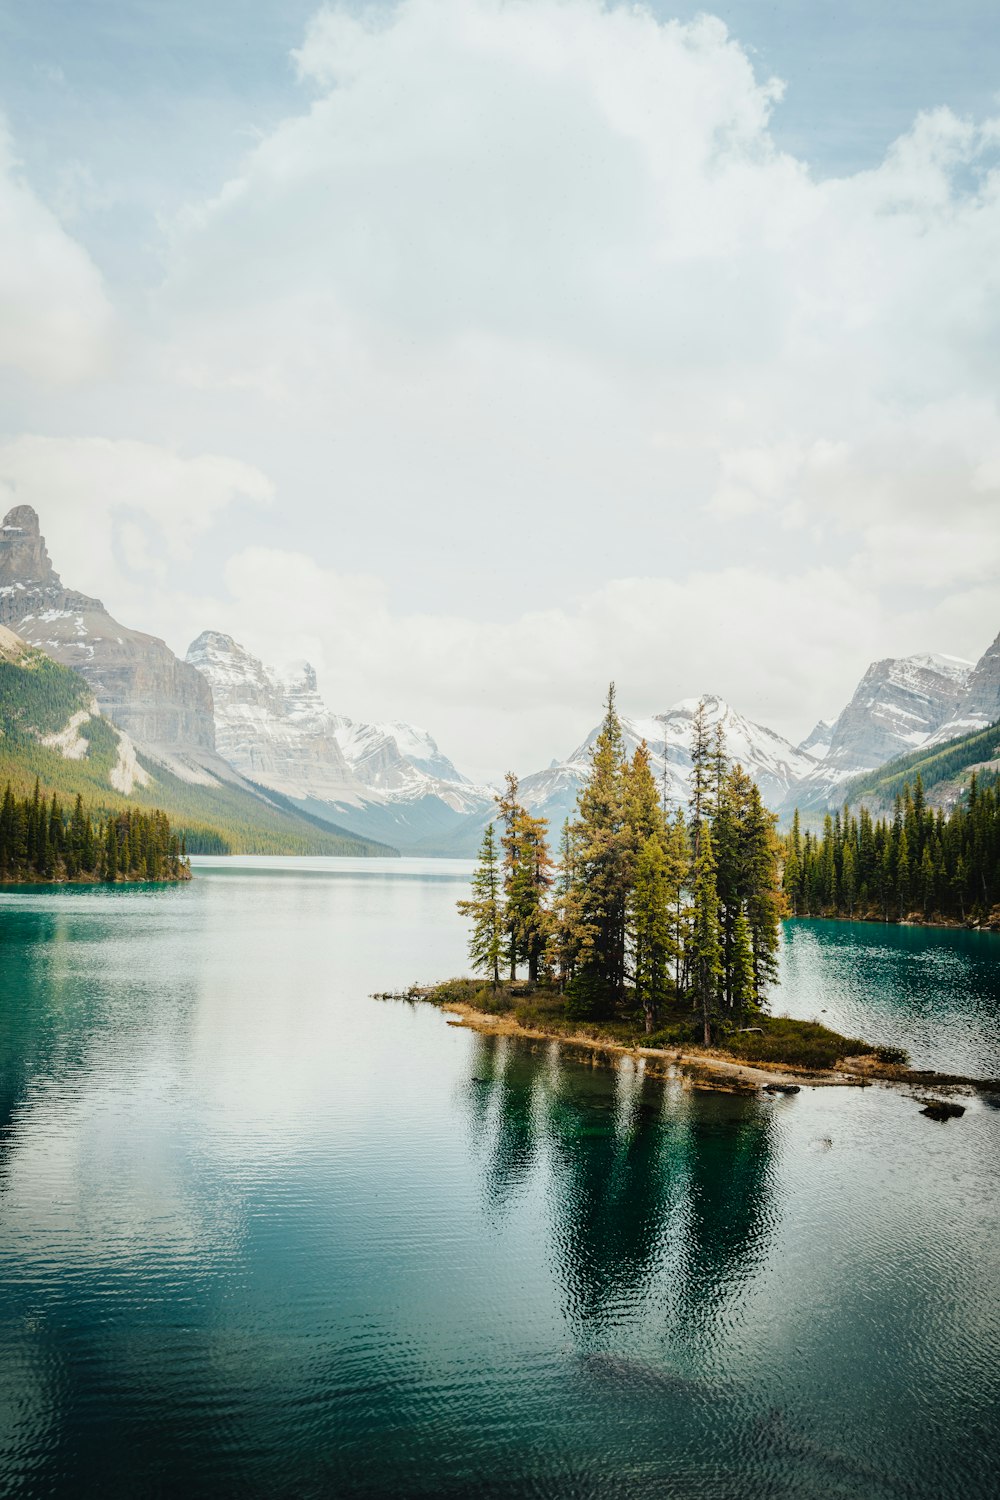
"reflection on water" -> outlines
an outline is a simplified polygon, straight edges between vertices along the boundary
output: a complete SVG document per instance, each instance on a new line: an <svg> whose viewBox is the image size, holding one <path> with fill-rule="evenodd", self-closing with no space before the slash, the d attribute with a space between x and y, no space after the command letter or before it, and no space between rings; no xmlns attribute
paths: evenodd
<svg viewBox="0 0 1000 1500"><path fill-rule="evenodd" d="M551 1261L562 1290L567 1318L583 1347L598 1347L605 1335L634 1334L629 1322L637 1316L647 1330L655 1319L660 1339L710 1339L712 1323L738 1291L763 1249L769 1220L768 1181L773 1110L756 1099L686 1094L680 1084L651 1078L627 1061L614 1074L592 1068L557 1046L515 1042L507 1037L475 1035L467 1100L472 1147L480 1156L485 1199L496 1215L504 1213L540 1162L548 1166ZM652 1305L657 1278L667 1271L671 1298Z"/></svg>
<svg viewBox="0 0 1000 1500"><path fill-rule="evenodd" d="M800 919L783 923L782 982L774 997L776 1008L806 1019L817 1018L842 1034L908 1048L913 1066L993 1079L1000 1078L1000 934L840 921Z"/></svg>
<svg viewBox="0 0 1000 1500"><path fill-rule="evenodd" d="M372 1003L368 993L462 968L464 934L452 908L467 871L403 861L384 869L322 863L218 867L181 891L0 894L0 1494L9 1495L488 1496L889 1496L993 1495L997 1462L1000 1113L974 1101L962 1121L934 1126L907 1097L882 1091L814 1090L786 1100L693 1092L624 1063L614 1072L556 1048L471 1034L427 1007ZM851 947L803 925L785 950L786 972L826 996L862 997L869 946ZM968 1034L990 1045L977 953L933 941L934 962L974 975ZM958 1036L962 987L952 984L939 1035ZM891 988L886 986L872 1015L891 1026ZM912 1026L921 1006L903 996L899 1024Z"/></svg>

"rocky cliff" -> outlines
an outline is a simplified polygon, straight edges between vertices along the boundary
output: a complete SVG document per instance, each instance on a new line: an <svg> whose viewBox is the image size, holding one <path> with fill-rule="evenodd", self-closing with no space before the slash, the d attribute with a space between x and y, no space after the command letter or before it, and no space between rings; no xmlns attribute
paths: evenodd
<svg viewBox="0 0 1000 1500"><path fill-rule="evenodd" d="M440 840L468 812L492 806L492 791L472 786L440 751L430 734L407 723L367 724L330 712L318 691L315 672L308 663L286 676L265 665L230 636L207 630L190 645L186 660L210 682L215 704L218 749L241 774L300 801L308 810L366 836L385 839L404 849L440 853Z"/></svg>
<svg viewBox="0 0 1000 1500"><path fill-rule="evenodd" d="M825 763L841 772L873 768L920 745L953 716L965 692L972 664L944 655L921 654L899 659L888 658L870 665L853 696L836 721Z"/></svg>
<svg viewBox="0 0 1000 1500"><path fill-rule="evenodd" d="M965 689L949 719L940 726L932 737L932 742L936 743L969 733L1000 721L1000 635L998 635L971 671Z"/></svg>
<svg viewBox="0 0 1000 1500"><path fill-rule="evenodd" d="M363 789L347 764L335 734L332 718L317 692L314 670L307 665L297 677L285 682L227 634L211 630L202 633L190 646L185 659L209 684L214 699L217 748L233 767L250 779L294 797L358 805L364 800Z"/></svg>
<svg viewBox="0 0 1000 1500"><path fill-rule="evenodd" d="M204 678L174 655L161 639L125 627L110 616L101 601L64 586L49 557L36 513L31 506L18 506L9 511L0 530L0 621L56 660L80 673L89 683L102 712L134 741L179 763L193 752L213 752L214 726L211 692Z"/></svg>

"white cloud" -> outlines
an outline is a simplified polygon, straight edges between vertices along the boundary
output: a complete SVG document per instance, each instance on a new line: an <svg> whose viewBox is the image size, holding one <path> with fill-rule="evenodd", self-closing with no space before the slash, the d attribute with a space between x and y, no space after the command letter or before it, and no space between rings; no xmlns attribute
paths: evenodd
<svg viewBox="0 0 1000 1500"><path fill-rule="evenodd" d="M22 452L17 477L82 557L78 582L131 600L177 645L208 624L230 629L267 657L315 657L335 706L353 714L421 719L473 768L527 767L567 749L592 720L607 678L619 679L626 705L648 712L686 694L719 689L745 711L793 734L838 707L872 657L932 647L975 656L996 632L1000 483L1000 121L963 121L944 108L923 113L874 170L826 181L775 145L769 125L783 92L717 19L659 23L647 9L588 0L402 0L393 8L328 7L316 15L295 58L311 103L259 139L234 177L169 231L136 386L115 406L156 440L80 447ZM294 550L278 550L261 527L238 537L215 525L237 497L266 500L273 481ZM177 548L200 526L203 598L177 598ZM181 431L189 453L211 446L254 456L254 465L165 457ZM115 536L115 566L101 574L100 542Z"/></svg>
<svg viewBox="0 0 1000 1500"><path fill-rule="evenodd" d="M186 596L185 573L202 538L238 503L269 504L274 489L259 469L235 459L210 453L188 458L159 446L130 440L74 439L27 435L0 444L0 516L15 504L31 504L39 514L53 562L68 587L99 596L131 626L156 631L176 630L193 604Z"/></svg>
<svg viewBox="0 0 1000 1500"><path fill-rule="evenodd" d="M0 364L44 381L75 381L99 371L107 358L112 331L112 315L99 272L82 247L68 236L53 213L37 197L18 168L8 132L0 118Z"/></svg>
<svg viewBox="0 0 1000 1500"><path fill-rule="evenodd" d="M951 599L943 609L913 612L888 609L875 590L845 570L818 565L794 576L747 566L694 575L680 583L650 576L616 580L564 606L543 607L497 623L439 612L401 613L379 578L341 575L298 553L254 547L236 555L227 568L228 597L220 623L267 661L283 648L285 660L306 657L315 664L331 708L359 717L399 716L422 722L433 704L432 730L465 769L485 779L511 766L523 773L571 750L597 719L607 680L616 678L623 711L638 714L662 711L679 698L713 690L765 723L797 739L822 715L838 711L868 664L874 639L898 654L974 637L991 599L978 599L963 613Z"/></svg>

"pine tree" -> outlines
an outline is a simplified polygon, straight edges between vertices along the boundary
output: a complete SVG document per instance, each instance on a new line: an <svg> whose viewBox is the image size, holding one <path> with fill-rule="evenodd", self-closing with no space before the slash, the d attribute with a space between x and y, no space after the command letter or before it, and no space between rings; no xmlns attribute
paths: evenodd
<svg viewBox="0 0 1000 1500"><path fill-rule="evenodd" d="M670 980L670 965L675 955L671 917L668 867L662 839L651 833L643 845L636 862L635 877L629 899L629 917L635 997L644 1012L646 1034L654 1030L659 1007L667 997Z"/></svg>
<svg viewBox="0 0 1000 1500"><path fill-rule="evenodd" d="M561 991L574 979L584 937L584 931L581 910L581 889L578 877L577 831L568 818L564 821L561 838L558 873L555 884L555 900L552 929L553 955Z"/></svg>
<svg viewBox="0 0 1000 1500"><path fill-rule="evenodd" d="M510 905L511 897L519 878L518 864L520 853L517 828L519 820L524 810L519 801L519 788L518 779L511 771L505 777L505 791L496 797L497 809L504 828L501 838L503 853L503 872L506 954L510 982L514 982L516 978L518 958L518 934L515 914Z"/></svg>
<svg viewBox="0 0 1000 1500"><path fill-rule="evenodd" d="M590 775L578 798L577 848L582 942L577 971L570 989L574 1012L581 1016L606 1014L623 1000L625 984L625 934L631 838L625 815L625 754L613 683L609 687L604 719L591 753Z"/></svg>
<svg viewBox="0 0 1000 1500"><path fill-rule="evenodd" d="M501 880L494 826L491 822L485 830L479 852L479 862L472 880L473 896L468 900L461 900L456 904L460 914L471 919L473 925L468 947L470 960L475 971L487 974L491 979L494 991L500 986L499 966L503 950L504 934L503 908L501 898Z"/></svg>
<svg viewBox="0 0 1000 1500"><path fill-rule="evenodd" d="M754 958L750 927L744 910L741 904L736 911L733 929L733 943L731 961L731 992L734 1009L744 1015L757 1009L759 1002L755 979Z"/></svg>
<svg viewBox="0 0 1000 1500"><path fill-rule="evenodd" d="M547 907L548 892L553 882L551 857L546 839L547 821L530 815L522 806L518 811L513 827L513 856L506 906L506 923L513 940L513 950L517 960L527 962L529 983L536 983L539 979L545 952L552 929L551 917Z"/></svg>
<svg viewBox="0 0 1000 1500"><path fill-rule="evenodd" d="M690 968L695 1001L701 1010L703 1025L703 1039L706 1046L711 1045L711 1024L716 1010L720 983L723 971L715 861L709 824L704 818L695 835L696 852L693 873L692 921L690 939Z"/></svg>

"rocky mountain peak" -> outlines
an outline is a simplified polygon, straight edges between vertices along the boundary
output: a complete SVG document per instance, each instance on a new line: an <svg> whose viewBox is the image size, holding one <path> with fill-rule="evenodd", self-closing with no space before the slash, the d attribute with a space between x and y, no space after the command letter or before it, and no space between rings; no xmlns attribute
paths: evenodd
<svg viewBox="0 0 1000 1500"><path fill-rule="evenodd" d="M61 582L48 555L44 539L41 535L39 517L31 505L17 505L8 511L0 528L0 584L11 586L23 585L60 586Z"/></svg>
<svg viewBox="0 0 1000 1500"><path fill-rule="evenodd" d="M155 752L177 749L213 752L214 740L211 693L196 671L179 662L162 640L124 626L110 615L100 600L64 586L49 557L37 513L30 505L17 505L8 512L0 529L0 623L14 630L30 644L86 678L104 714L142 748Z"/></svg>
<svg viewBox="0 0 1000 1500"><path fill-rule="evenodd" d="M959 735L983 728L1000 720L1000 635L998 635L969 674L962 694L950 718L942 724L933 737L933 742L941 742Z"/></svg>
<svg viewBox="0 0 1000 1500"><path fill-rule="evenodd" d="M903 658L887 658L870 664L851 701L836 720L826 763L845 772L872 768L921 744L953 716L964 693L972 665L952 657L923 653Z"/></svg>

